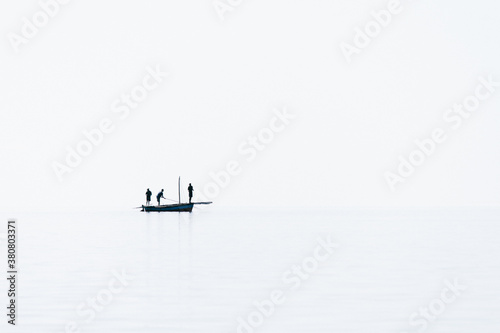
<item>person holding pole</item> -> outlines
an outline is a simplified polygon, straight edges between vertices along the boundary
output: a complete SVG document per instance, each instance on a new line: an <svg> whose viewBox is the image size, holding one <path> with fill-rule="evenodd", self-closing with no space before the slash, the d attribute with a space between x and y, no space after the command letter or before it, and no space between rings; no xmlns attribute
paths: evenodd
<svg viewBox="0 0 500 333"><path fill-rule="evenodd" d="M162 189L157 195L158 206L160 206L160 202L161 198L167 199L163 196L164 189Z"/></svg>

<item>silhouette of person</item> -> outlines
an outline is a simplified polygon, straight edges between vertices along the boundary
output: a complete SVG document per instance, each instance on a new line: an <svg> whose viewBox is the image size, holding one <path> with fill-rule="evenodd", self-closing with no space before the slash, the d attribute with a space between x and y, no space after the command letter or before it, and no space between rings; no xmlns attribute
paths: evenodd
<svg viewBox="0 0 500 333"><path fill-rule="evenodd" d="M160 199L162 198L166 199L165 198L163 195L164 189L162 189L161 192L158 193L156 197L157 197L158 205L160 205Z"/></svg>
<svg viewBox="0 0 500 333"><path fill-rule="evenodd" d="M188 187L189 197L189 203L191 203L191 200L193 196L193 193L194 189L192 185L191 184L190 182Z"/></svg>
<svg viewBox="0 0 500 333"><path fill-rule="evenodd" d="M148 187L146 194L145 192L146 196L146 205L150 205L150 204L152 193Z"/></svg>

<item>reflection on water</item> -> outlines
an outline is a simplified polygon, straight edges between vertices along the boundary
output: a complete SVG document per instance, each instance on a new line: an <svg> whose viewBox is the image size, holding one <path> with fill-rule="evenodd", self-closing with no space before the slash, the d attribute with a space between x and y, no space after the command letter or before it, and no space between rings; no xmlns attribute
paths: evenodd
<svg viewBox="0 0 500 333"><path fill-rule="evenodd" d="M84 332L236 332L239 317L245 320L257 309L255 303L268 299L273 290L286 291L286 299L254 330L261 332L399 332L418 328L409 326L409 316L438 296L445 279L460 278L469 288L431 327L436 332L471 332L481 328L481 332L497 332L500 325L490 314L500 310L499 266L500 244L496 239L500 228L497 211L280 211L222 210L214 207L187 213L146 213L138 212L19 214L20 240L19 324L15 332L65 332L68 322ZM317 267L295 291L283 278L284 273L314 253L318 237L330 235L340 246L337 252ZM135 277L123 285L114 281L119 274ZM113 297L108 303L107 294Z"/></svg>

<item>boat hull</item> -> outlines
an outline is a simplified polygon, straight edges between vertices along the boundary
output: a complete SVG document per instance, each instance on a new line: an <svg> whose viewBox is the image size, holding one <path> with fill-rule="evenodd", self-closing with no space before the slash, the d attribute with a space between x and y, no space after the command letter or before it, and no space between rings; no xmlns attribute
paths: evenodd
<svg viewBox="0 0 500 333"><path fill-rule="evenodd" d="M192 203L183 203L179 204L162 205L158 206L142 206L142 211L149 212L191 212L193 208L194 204Z"/></svg>

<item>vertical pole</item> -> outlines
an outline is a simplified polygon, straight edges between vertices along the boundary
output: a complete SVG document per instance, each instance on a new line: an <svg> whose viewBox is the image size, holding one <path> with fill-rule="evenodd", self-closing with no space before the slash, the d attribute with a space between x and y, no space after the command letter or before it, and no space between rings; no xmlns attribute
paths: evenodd
<svg viewBox="0 0 500 333"><path fill-rule="evenodd" d="M179 175L178 182L178 192L179 200L179 204L181 203L180 188L180 177Z"/></svg>

